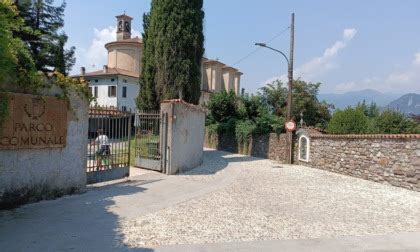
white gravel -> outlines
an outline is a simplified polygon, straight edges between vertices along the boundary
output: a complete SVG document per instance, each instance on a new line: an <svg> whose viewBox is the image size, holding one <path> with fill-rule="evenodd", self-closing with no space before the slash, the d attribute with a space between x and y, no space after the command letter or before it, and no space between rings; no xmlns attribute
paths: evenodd
<svg viewBox="0 0 420 252"><path fill-rule="evenodd" d="M315 169L298 166L279 165L271 161L248 158L237 155L225 156L223 160L217 159L209 152L202 167L183 175L185 179L201 180L210 183L230 174L221 168L225 167L236 171L236 178L228 186L193 199L158 211L121 222L119 228L123 243L129 246L144 246L151 247L162 245L264 240L284 239L322 238L350 235L387 234L401 232L420 231L420 193Z"/></svg>

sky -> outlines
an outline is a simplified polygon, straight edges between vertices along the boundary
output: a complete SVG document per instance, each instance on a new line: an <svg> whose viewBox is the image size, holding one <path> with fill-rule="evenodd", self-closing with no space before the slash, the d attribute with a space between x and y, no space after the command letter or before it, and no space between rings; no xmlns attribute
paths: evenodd
<svg viewBox="0 0 420 252"><path fill-rule="evenodd" d="M326 0L300 0L290 1L268 0L204 0L205 19L204 24L205 46L205 57L212 59L216 59L243 72L241 85L248 92L253 93L268 82L279 78L285 81L287 74L287 64L284 58L279 54L264 48L258 49L254 44L258 42L269 42L268 45L289 54L289 38L291 13L295 12L295 31L294 76L306 81L322 83L320 93L341 93L366 89L373 89L383 92L401 94L411 92L420 93L420 25L420 0L356 0L348 1ZM150 9L150 0L67 0L64 30L69 37L68 46L76 46L76 63L72 70L73 74L80 73L80 66L85 66L88 71L101 68L108 61L104 44L115 39L116 15L124 13L134 18L132 26L134 36L141 36L142 28L142 15Z"/></svg>

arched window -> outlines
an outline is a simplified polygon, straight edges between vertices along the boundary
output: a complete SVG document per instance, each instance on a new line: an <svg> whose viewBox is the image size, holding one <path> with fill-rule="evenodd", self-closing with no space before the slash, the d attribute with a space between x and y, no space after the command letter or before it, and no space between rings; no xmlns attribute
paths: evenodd
<svg viewBox="0 0 420 252"><path fill-rule="evenodd" d="M310 145L310 141L308 137L303 135L299 137L299 145L298 160L302 161L309 162Z"/></svg>

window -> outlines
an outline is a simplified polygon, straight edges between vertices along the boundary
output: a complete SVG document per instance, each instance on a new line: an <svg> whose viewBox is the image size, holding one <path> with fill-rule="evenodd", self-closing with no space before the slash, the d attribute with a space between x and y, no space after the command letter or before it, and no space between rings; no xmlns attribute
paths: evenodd
<svg viewBox="0 0 420 252"><path fill-rule="evenodd" d="M98 81L98 79L96 79L95 82L96 84Z"/></svg>
<svg viewBox="0 0 420 252"><path fill-rule="evenodd" d="M298 156L298 160L306 162L310 162L309 161L310 141L309 138L303 135L299 137L299 147Z"/></svg>
<svg viewBox="0 0 420 252"><path fill-rule="evenodd" d="M113 78L112 77L111 82L114 82L116 80Z"/></svg>
<svg viewBox="0 0 420 252"><path fill-rule="evenodd" d="M125 98L127 97L127 88L128 87L124 86L122 88L122 97Z"/></svg>
<svg viewBox="0 0 420 252"><path fill-rule="evenodd" d="M125 79L123 79L123 83L127 83L127 80Z"/></svg>
<svg viewBox="0 0 420 252"><path fill-rule="evenodd" d="M126 106L122 106L122 111L125 111L123 112L127 111L127 107Z"/></svg>
<svg viewBox="0 0 420 252"><path fill-rule="evenodd" d="M108 86L108 97L116 97L116 86Z"/></svg>

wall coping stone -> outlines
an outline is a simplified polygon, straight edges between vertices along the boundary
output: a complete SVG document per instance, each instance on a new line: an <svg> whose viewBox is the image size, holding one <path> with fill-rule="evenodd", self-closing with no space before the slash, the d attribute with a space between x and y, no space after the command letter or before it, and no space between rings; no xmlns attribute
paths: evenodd
<svg viewBox="0 0 420 252"><path fill-rule="evenodd" d="M337 139L420 139L420 134L345 134L335 135L327 134L324 134L320 135L311 135L312 138L318 138Z"/></svg>
<svg viewBox="0 0 420 252"><path fill-rule="evenodd" d="M206 110L201 107L200 106L189 103L188 103L182 99L172 99L168 100L165 100L160 103L180 104L182 104L187 106L198 111L200 111L206 113Z"/></svg>

